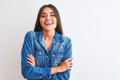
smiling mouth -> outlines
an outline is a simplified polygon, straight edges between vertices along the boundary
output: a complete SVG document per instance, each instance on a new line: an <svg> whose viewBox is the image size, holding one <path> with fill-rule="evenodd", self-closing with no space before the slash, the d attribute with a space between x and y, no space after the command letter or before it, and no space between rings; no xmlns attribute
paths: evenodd
<svg viewBox="0 0 120 80"><path fill-rule="evenodd" d="M53 21L45 21L45 23L43 24L48 25L52 25L53 23Z"/></svg>

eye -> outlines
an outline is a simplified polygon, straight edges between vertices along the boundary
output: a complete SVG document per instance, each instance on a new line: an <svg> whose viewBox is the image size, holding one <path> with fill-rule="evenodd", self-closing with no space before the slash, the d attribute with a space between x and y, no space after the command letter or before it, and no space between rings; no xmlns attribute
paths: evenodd
<svg viewBox="0 0 120 80"><path fill-rule="evenodd" d="M39 17L43 18L47 16L46 15L42 15Z"/></svg>
<svg viewBox="0 0 120 80"><path fill-rule="evenodd" d="M49 15L52 17L56 17L56 15L54 14Z"/></svg>
<svg viewBox="0 0 120 80"><path fill-rule="evenodd" d="M55 13L52 12L50 15L52 17L56 17Z"/></svg>
<svg viewBox="0 0 120 80"><path fill-rule="evenodd" d="M55 14L51 14L51 17L55 17Z"/></svg>

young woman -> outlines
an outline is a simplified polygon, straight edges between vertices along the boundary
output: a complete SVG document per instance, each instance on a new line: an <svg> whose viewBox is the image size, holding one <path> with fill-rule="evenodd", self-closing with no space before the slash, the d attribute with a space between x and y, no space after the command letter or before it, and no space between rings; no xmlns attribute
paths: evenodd
<svg viewBox="0 0 120 80"><path fill-rule="evenodd" d="M73 64L71 60L72 60L72 48L71 39L63 35L62 27L60 17L57 9L54 5L50 4L48 5L43 5L40 9L38 13L38 14L35 26L34 31L30 31L26 33L22 49L21 55L21 59L22 75L28 80L69 80L70 76L70 71L72 67Z"/></svg>

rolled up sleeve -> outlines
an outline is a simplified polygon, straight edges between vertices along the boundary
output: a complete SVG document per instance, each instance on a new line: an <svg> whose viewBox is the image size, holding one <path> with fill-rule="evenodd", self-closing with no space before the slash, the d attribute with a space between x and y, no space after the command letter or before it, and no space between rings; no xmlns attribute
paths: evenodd
<svg viewBox="0 0 120 80"><path fill-rule="evenodd" d="M67 41L64 49L65 49L65 51L62 61L63 61L69 58L72 58L72 46L71 39L69 37ZM67 71L57 74L59 76L60 80L69 80L70 76L70 71L72 70L67 70Z"/></svg>
<svg viewBox="0 0 120 80"><path fill-rule="evenodd" d="M51 74L51 68L42 68L35 66L30 66L32 65L28 64L27 60L27 56L30 54L33 54L34 50L33 52L33 44L34 40L33 42L32 32L28 32L25 36L25 37L22 48L21 53L21 69L22 67L21 71L24 78L29 79L39 79L50 76Z"/></svg>

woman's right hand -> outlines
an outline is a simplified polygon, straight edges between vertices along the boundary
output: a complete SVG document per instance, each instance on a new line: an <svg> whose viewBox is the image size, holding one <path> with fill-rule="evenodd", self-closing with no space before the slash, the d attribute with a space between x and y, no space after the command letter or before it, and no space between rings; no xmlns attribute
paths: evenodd
<svg viewBox="0 0 120 80"><path fill-rule="evenodd" d="M35 57L31 54L27 56L28 63L32 66L36 66L36 64Z"/></svg>
<svg viewBox="0 0 120 80"><path fill-rule="evenodd" d="M57 72L59 73L60 72L64 72L70 69L72 69L73 63L72 62L73 58L68 58L68 59L60 63L60 64L57 68Z"/></svg>

